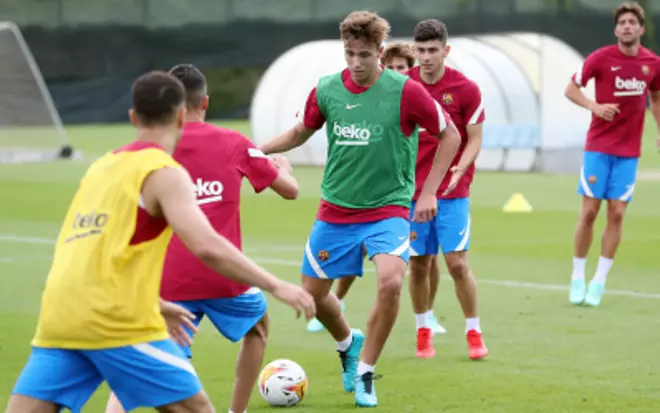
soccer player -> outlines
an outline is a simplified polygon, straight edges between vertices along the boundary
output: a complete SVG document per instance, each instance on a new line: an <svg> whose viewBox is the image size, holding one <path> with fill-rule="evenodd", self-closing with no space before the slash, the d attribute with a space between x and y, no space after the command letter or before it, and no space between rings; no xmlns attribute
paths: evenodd
<svg viewBox="0 0 660 413"><path fill-rule="evenodd" d="M247 138L238 132L218 127L205 122L209 101L206 78L200 70L192 65L182 64L171 69L169 73L181 81L186 91L186 114L182 138L172 156L190 173L196 188L197 202L215 230L241 249L242 245L240 225L240 197L242 180L246 176L257 193L270 188L284 198L295 199L298 194L298 184L289 172L291 167L285 157L280 156L271 161ZM230 412L243 412L247 409L250 396L258 377L264 355L268 333L268 320L265 297L259 289L224 277L220 277L189 251L178 236L174 236L167 251L163 272L161 297L184 307L194 314L196 326L206 315L223 335L232 342L242 341L236 365L236 375L231 404ZM106 413L124 413L114 397L110 402ZM184 345L184 352L191 359L191 349Z"/></svg>
<svg viewBox="0 0 660 413"><path fill-rule="evenodd" d="M605 285L621 237L624 214L633 194L644 124L647 96L650 90L654 118L660 130L660 68L658 58L654 53L640 45L640 39L644 32L644 10L635 2L624 2L614 10L614 33L618 44L603 47L590 54L573 76L564 93L570 101L593 112L592 121L588 132L578 186L578 194L583 196L582 206L575 232L573 266L569 297L571 303L598 307L605 289ZM585 266L593 235L593 224L598 214L602 200L607 200L607 223L602 237L601 252L596 271L587 289L585 281ZM596 91L595 101L590 100L580 91L593 77Z"/></svg>
<svg viewBox="0 0 660 413"><path fill-rule="evenodd" d="M471 231L469 192L475 169L474 162L480 151L482 140L482 126L485 116L481 93L477 84L458 71L445 65L445 60L450 51L447 28L440 20L428 19L419 22L414 29L414 48L419 65L408 72L409 76L424 87L442 106L449 113L461 136L461 145L451 165L450 172L445 178L437 193L438 214L433 220L423 223L411 222L410 291L417 329L417 357L428 358L435 355L432 339L433 332L429 320L429 277L432 265L440 249L455 284L455 290L466 320L466 334L469 358L482 360L487 354L487 349L483 342L477 307L477 295L476 282L468 263L468 253ZM412 206L413 210L422 190L425 178L430 170L438 140L428 131L420 131L416 176L417 186Z"/></svg>
<svg viewBox="0 0 660 413"><path fill-rule="evenodd" d="M196 203L189 174L170 156L179 140L185 113L185 91L180 81L164 72L150 72L138 78L132 88L133 107L130 111L130 119L137 129L137 141L108 153L92 163L81 180L59 233L51 269L43 292L41 309L31 355L15 386L6 413L56 412L66 408L75 413L81 412L88 399L103 381L107 381L127 411L149 406L163 412L184 411L210 413L214 410L194 369L178 346L169 338L167 325L180 332L181 317L193 317L184 308L158 298L164 257L173 230L188 248L214 270L238 281L259 287L311 318L316 310L312 297L300 287L281 281L252 262L227 240L216 233Z"/></svg>
<svg viewBox="0 0 660 413"><path fill-rule="evenodd" d="M401 73L405 72L414 66L415 59L411 45L399 42L387 44L382 54L381 63L390 69ZM357 276L347 276L339 279L335 294L340 302L341 310L345 311L346 307L344 299L351 287ZM431 270L430 279L429 305L431 309L431 315L440 276L436 261L433 261ZM307 325L308 332L319 332L324 330L324 326L317 318L313 318ZM430 316L429 322L434 332L439 333L445 333L446 331L437 321L436 317Z"/></svg>
<svg viewBox="0 0 660 413"><path fill-rule="evenodd" d="M389 22L374 13L358 10L348 15L340 24L340 32L344 47L347 69L321 78L307 99L302 121L291 129L263 144L261 148L266 154L284 152L301 145L325 124L328 138L328 154L321 186L322 198L317 216L307 243L302 266L303 285L316 299L319 320L336 340L343 370L342 378L344 389L349 392L354 391L357 406L371 407L378 404L373 380L376 365L398 314L401 287L409 256L409 210L415 188L415 163L418 141L418 126L440 139L432 167L424 184L413 217L421 222L431 219L437 212L436 192L461 141L449 117L423 87L406 76L381 66L382 44L390 30ZM377 298L368 321L366 337L359 329L352 330L342 313L336 295L329 293L335 279L363 273L363 247L375 265L378 281Z"/></svg>

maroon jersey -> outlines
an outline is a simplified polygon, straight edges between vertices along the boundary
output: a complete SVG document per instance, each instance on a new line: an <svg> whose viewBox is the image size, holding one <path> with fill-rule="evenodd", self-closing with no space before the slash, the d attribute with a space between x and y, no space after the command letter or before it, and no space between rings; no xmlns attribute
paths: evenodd
<svg viewBox="0 0 660 413"><path fill-rule="evenodd" d="M242 179L246 176L257 193L269 187L278 176L278 172L269 159L247 138L237 132L217 127L207 123L187 123L184 128L182 138L172 156L191 174L198 204L216 231L225 237L238 248L242 248L239 209ZM217 274L191 253L175 234L169 245L165 260L161 290L161 297L170 301L224 298L237 296L248 290L250 286L242 284Z"/></svg>
<svg viewBox="0 0 660 413"><path fill-rule="evenodd" d="M435 84L427 84L421 79L419 67L413 67L407 74L414 80L421 84L442 107L449 114L461 137L461 144L451 165L456 166L459 162L467 143L467 126L479 124L485 121L485 112L481 93L477 84L458 71L449 67L445 67L445 72L441 79ZM438 140L427 131L420 131L419 146L416 169L416 191L413 199L418 200L423 184L431 169L438 143ZM475 167L473 162L467 169L454 190L443 197L442 193L448 188L451 177L449 170L437 193L437 198L461 198L468 197L471 183L473 179Z"/></svg>
<svg viewBox="0 0 660 413"><path fill-rule="evenodd" d="M405 136L410 136L417 125L426 130L432 138L438 141L437 135L452 123L449 116L417 82L407 81L404 85L401 97L400 120L400 127ZM333 223L358 223L371 222L395 217L399 217L409 220L409 208L398 206L388 206L371 209L353 209L341 207L322 200L317 215L317 220ZM325 124L325 117L318 105L316 94L316 87L310 93L306 102L303 118L304 125L309 129L318 130ZM342 73L343 84L350 93L357 94L365 92L369 88L358 85L352 80L349 70L345 69ZM426 179L425 175L422 180Z"/></svg>
<svg viewBox="0 0 660 413"><path fill-rule="evenodd" d="M648 91L660 91L660 61L657 55L641 46L636 56L630 56L623 54L617 45L611 45L599 49L590 54L571 78L578 86L584 87L592 77L595 82L595 99L598 104L613 103L619 104L620 113L615 115L613 121L606 121L593 114L586 141L585 150L626 157L640 157L641 147Z"/></svg>

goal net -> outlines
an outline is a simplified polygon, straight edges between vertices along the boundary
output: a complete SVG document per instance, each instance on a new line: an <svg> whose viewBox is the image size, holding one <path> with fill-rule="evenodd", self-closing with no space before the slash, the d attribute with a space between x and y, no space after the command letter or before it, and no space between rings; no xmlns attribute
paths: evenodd
<svg viewBox="0 0 660 413"><path fill-rule="evenodd" d="M17 25L11 22L0 22L0 163L35 162L71 157L73 154L60 118L40 71Z"/></svg>

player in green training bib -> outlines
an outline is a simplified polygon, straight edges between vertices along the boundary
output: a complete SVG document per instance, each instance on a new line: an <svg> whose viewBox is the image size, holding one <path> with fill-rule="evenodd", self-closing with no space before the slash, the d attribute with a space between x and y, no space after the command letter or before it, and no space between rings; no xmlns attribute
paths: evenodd
<svg viewBox="0 0 660 413"><path fill-rule="evenodd" d="M370 407L378 405L374 386L375 366L397 317L400 293L409 258L410 207L415 189L415 170L419 129L423 128L440 139L432 167L414 211L414 220L422 222L432 219L437 213L436 192L459 146L460 138L449 116L419 83L380 65L383 43L389 33L389 23L374 13L361 11L349 14L339 27L344 46L347 70L321 78L308 96L301 122L290 130L261 145L265 154L285 152L303 144L325 124L328 143L327 159L321 189L322 197L317 216L306 246L302 265L303 287L315 297L318 319L336 340L343 371L342 380L345 391L354 392L357 406ZM378 281L378 293L368 324L366 336L356 329L352 330L342 313L336 296L330 292L334 279L363 274L363 250L375 264Z"/></svg>

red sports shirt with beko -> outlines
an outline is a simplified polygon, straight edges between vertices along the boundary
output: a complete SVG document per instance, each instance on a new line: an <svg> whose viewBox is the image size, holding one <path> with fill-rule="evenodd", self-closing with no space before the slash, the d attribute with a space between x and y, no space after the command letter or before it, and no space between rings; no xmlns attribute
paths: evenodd
<svg viewBox="0 0 660 413"><path fill-rule="evenodd" d="M198 204L216 231L225 237L238 248L242 248L240 221L240 203L241 185L243 178L247 178L257 193L269 187L278 176L278 172L269 159L247 138L237 132L201 122L194 122L185 124L182 137L172 156L191 174ZM169 301L193 300L235 297L249 290L249 286L219 275L190 252L175 234L168 247L164 266L160 297Z"/></svg>
<svg viewBox="0 0 660 413"><path fill-rule="evenodd" d="M459 162L467 144L467 126L480 124L485 121L485 111L481 92L477 84L459 71L449 67L445 67L445 73L439 81L433 84L428 84L421 79L420 66L408 70L408 76L422 85L450 116L461 137L461 143L450 167L456 166ZM416 190L412 200L418 200L423 184L431 169L439 140L427 131L421 129L419 137L418 153L416 167ZM450 199L468 197L475 169L474 162L467 169L452 192L446 195L442 195L449 185L452 174L448 171L437 192L437 198Z"/></svg>
<svg viewBox="0 0 660 413"><path fill-rule="evenodd" d="M636 56L624 55L616 44L598 49L590 54L571 78L580 87L586 86L589 80L593 78L595 82L595 99L598 104L614 103L619 104L619 112L612 121L607 121L592 114L592 120L587 136L585 150L625 157L639 157L641 153L641 145L648 92L660 91L660 61L657 55L641 46Z"/></svg>

